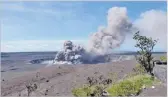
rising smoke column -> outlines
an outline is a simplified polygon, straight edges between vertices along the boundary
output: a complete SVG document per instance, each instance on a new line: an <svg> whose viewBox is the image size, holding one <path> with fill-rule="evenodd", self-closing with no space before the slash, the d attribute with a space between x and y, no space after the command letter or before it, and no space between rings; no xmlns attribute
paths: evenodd
<svg viewBox="0 0 168 97"><path fill-rule="evenodd" d="M56 55L54 61L53 59L53 64L82 64L84 60L83 58L85 53L85 52L84 48L79 45L74 45L73 42L69 41L65 41L63 47L64 49L63 50L58 52Z"/></svg>
<svg viewBox="0 0 168 97"><path fill-rule="evenodd" d="M167 16L166 12L165 12L154 10L147 11L141 14L140 18L136 19L133 23L133 25L129 20L127 14L127 9L124 7L113 7L108 10L107 21L107 26L105 27L100 27L97 32L92 34L90 38L89 43L86 47L86 48L80 46L76 46L70 41L66 41L64 44L64 48L65 49L60 52L58 52L54 61L55 64L74 64L89 63L102 62L106 62L106 55L110 54L112 53L112 49L119 47L125 40L128 41L126 46L130 46L127 44L132 44L134 40L132 39L133 35L136 31L140 31L141 34L155 39L158 38L159 40L159 44L161 44L161 47L167 47L166 44L167 22ZM111 56L107 56L108 59Z"/></svg>
<svg viewBox="0 0 168 97"><path fill-rule="evenodd" d="M108 10L107 21L107 26L105 27L100 27L96 33L93 33L89 41L89 51L92 52L99 54L105 54L110 53L112 49L120 46L123 42L127 33L131 32L132 25L128 18L127 13L127 9L124 7L113 7Z"/></svg>

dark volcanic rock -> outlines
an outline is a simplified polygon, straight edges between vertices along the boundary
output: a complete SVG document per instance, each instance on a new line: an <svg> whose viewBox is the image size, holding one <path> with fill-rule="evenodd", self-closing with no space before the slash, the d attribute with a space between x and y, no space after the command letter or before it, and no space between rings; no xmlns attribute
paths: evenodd
<svg viewBox="0 0 168 97"><path fill-rule="evenodd" d="M30 61L31 64L39 64L45 61L49 60L53 60L53 58L43 58L41 59L35 59Z"/></svg>
<svg viewBox="0 0 168 97"><path fill-rule="evenodd" d="M153 70L154 75L160 80L165 83L167 82L167 65L155 65L154 69Z"/></svg>
<svg viewBox="0 0 168 97"><path fill-rule="evenodd" d="M9 70L16 70L20 68L18 68L12 68Z"/></svg>
<svg viewBox="0 0 168 97"><path fill-rule="evenodd" d="M1 70L1 72L7 72L5 70Z"/></svg>

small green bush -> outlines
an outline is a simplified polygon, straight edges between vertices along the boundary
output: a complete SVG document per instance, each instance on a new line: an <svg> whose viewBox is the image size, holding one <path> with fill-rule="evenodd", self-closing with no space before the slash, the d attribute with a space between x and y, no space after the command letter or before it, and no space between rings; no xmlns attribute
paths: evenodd
<svg viewBox="0 0 168 97"><path fill-rule="evenodd" d="M147 75L137 75L133 77L128 79L128 80L132 81L136 83L137 82L141 84L142 85L150 86L154 83L152 82L155 82L155 80L153 80L151 76L146 74Z"/></svg>
<svg viewBox="0 0 168 97"><path fill-rule="evenodd" d="M109 93L113 95L111 96L125 96L131 94L135 93L134 92L133 89L134 91L133 87L134 89L133 84L131 81L127 80L125 81L124 81L118 84L113 85L113 87L109 89L108 90Z"/></svg>
<svg viewBox="0 0 168 97"><path fill-rule="evenodd" d="M167 57L165 56L161 56L160 59L162 61L167 61Z"/></svg>
<svg viewBox="0 0 168 97"><path fill-rule="evenodd" d="M84 86L81 88L76 88L72 90L73 95L77 97L82 96L88 96L91 92L91 88L88 86Z"/></svg>
<svg viewBox="0 0 168 97"><path fill-rule="evenodd" d="M107 90L111 96L130 96L131 94L135 95L140 92L143 85L148 86L152 85L153 81L151 78L151 76L147 75L139 75L132 77L124 80L118 83L114 84L110 87L107 89Z"/></svg>
<svg viewBox="0 0 168 97"><path fill-rule="evenodd" d="M72 90L72 94L77 97L82 97L91 96L89 95L94 94L96 96L100 96L102 91L103 91L104 87L103 85L98 85L92 86L84 85L84 86L80 88L76 88Z"/></svg>
<svg viewBox="0 0 168 97"><path fill-rule="evenodd" d="M133 77L137 75L143 75L147 73L147 72L143 66L139 64L135 64L137 65L133 68L133 72L128 73L124 78L125 79L127 79Z"/></svg>
<svg viewBox="0 0 168 97"><path fill-rule="evenodd" d="M133 71L137 74L143 74L147 73L144 67L145 66L139 65L141 64L136 64L135 68L133 68Z"/></svg>
<svg viewBox="0 0 168 97"><path fill-rule="evenodd" d="M102 75L95 77L96 76L92 77L87 77L86 82L87 84L82 87L73 89L72 92L73 95L77 97L86 96L91 96L95 95L93 96L99 96L97 97L101 96L101 93L102 95L104 89L108 87L112 82L112 79L108 77L109 78L102 76L104 75Z"/></svg>
<svg viewBox="0 0 168 97"><path fill-rule="evenodd" d="M91 93L95 96L100 97L105 87L104 85L97 85L93 87L94 89L93 93Z"/></svg>

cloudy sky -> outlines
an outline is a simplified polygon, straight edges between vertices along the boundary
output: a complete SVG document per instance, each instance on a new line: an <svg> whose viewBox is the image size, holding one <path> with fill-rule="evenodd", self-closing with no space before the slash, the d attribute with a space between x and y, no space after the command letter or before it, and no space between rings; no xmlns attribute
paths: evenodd
<svg viewBox="0 0 168 97"><path fill-rule="evenodd" d="M155 38L160 39L160 43L155 47L155 51L166 51L166 46L167 48L166 41L167 25L166 21L167 21L166 17L167 13L166 11L167 5L166 7L166 2L110 2L34 2L30 2L32 1L26 2L6 2L0 2L1 20L1 52L12 52L35 51L53 51L60 50L64 41L67 40L71 40L77 44L81 44L86 46L90 35L95 32L96 32L99 26L107 24L107 10L115 6L120 7L126 7L128 16L132 23L136 26L141 30L143 35L149 36ZM133 41L131 35L128 35L123 43L120 48L114 49L120 51L131 51L135 50L134 46L136 41Z"/></svg>

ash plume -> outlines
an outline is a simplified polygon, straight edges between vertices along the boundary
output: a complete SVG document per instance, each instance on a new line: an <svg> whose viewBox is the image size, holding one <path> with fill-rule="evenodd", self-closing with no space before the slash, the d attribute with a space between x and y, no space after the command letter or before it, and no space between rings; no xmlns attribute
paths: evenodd
<svg viewBox="0 0 168 97"><path fill-rule="evenodd" d="M112 7L112 8L108 10L107 21L107 26L105 27L100 27L98 30L98 32L92 34L90 38L89 43L87 46L87 48L85 48L78 46L74 46L72 42L70 41L66 41L64 44L64 50L60 52L58 52L55 58L54 63L55 64L76 64L89 62L92 63L96 61L102 61L106 60L104 57L104 55L111 53L111 51L112 49L120 46L123 42L126 34L131 32L132 28L132 25L128 18L127 13L127 9L124 7ZM102 54L103 56L101 56Z"/></svg>
<svg viewBox="0 0 168 97"><path fill-rule="evenodd" d="M64 48L63 51L61 51L57 53L53 62L55 64L79 64L83 63L83 60L85 59L83 59L85 52L84 48L78 45L78 46L73 44L71 41L65 41L63 47Z"/></svg>
<svg viewBox="0 0 168 97"><path fill-rule="evenodd" d="M112 49L120 46L123 42L126 34L131 32L132 26L132 25L128 18L127 13L127 9L124 7L113 7L108 10L107 21L107 26L105 27L100 27L97 32L92 34L89 41L88 51L91 52L98 54L106 54L110 53Z"/></svg>
<svg viewBox="0 0 168 97"><path fill-rule="evenodd" d="M140 30L141 35L151 36L153 38L159 37L160 42L165 43L161 46L166 46L166 41L167 25L166 20L167 20L165 12L153 10L152 11L148 11L142 14L140 18L135 20L132 24L130 21L127 15L127 11L126 7L113 7L108 10L107 21L107 26L105 27L99 27L98 31L92 34L85 48L81 46L76 46L70 41L66 41L64 44L64 50L61 51L57 53L54 62L56 64L75 64L88 63L92 63L107 62L107 60L111 60L111 54L113 49L119 47L124 41L127 35L132 37L133 33L132 32L136 33L135 32ZM163 34L161 36L161 38L159 34ZM126 39L129 40L133 38L131 38ZM131 42L133 41L132 39Z"/></svg>

